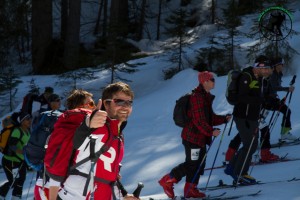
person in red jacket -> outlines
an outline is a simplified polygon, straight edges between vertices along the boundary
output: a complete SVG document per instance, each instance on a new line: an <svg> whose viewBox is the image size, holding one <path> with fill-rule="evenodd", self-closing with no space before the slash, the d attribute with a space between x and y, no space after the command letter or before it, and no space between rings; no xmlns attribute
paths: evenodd
<svg viewBox="0 0 300 200"><path fill-rule="evenodd" d="M44 185L42 178L39 178L36 183L34 191L34 196L35 200L50 199L54 199L56 200L58 191L60 186L63 182L68 169L69 161L72 153L73 147L72 142L72 138L76 129L81 123L87 114L90 114L95 108L95 104L92 98L93 94L81 89L76 89L71 91L68 97L66 102L66 106L68 110L61 115L58 119L54 126L54 130L51 134L48 144L48 148L46 150L46 154L44 160L46 171L46 180ZM51 163L51 166L48 164Z"/></svg>
<svg viewBox="0 0 300 200"><path fill-rule="evenodd" d="M119 177L119 166L124 154L124 150L123 135L122 131L126 125L127 119L130 115L132 111L132 106L134 94L129 85L121 82L117 82L109 85L103 90L102 97L102 110L104 110L108 117L103 117L103 111L99 110L101 104L97 104L97 110L92 113L91 116L87 116L85 120L77 130L73 139L74 143L74 148L77 149L74 161L75 161L75 173L70 174L64 183L64 187L59 192L58 199L69 200L83 200L87 199L106 200L112 200L114 197L113 190L113 186ZM77 138L83 135L90 135L80 144L76 144ZM139 198L136 198L131 195L124 196L124 199L129 200L136 200ZM99 156L95 155L104 147L108 149L107 151L103 151ZM79 163L87 158L88 162Z"/></svg>
<svg viewBox="0 0 300 200"><path fill-rule="evenodd" d="M213 110L212 107L214 96L210 92L215 86L215 80L213 74L207 71L203 72L199 72L198 77L199 83L198 87L194 89L190 101L190 110L188 111L188 115L191 119L189 123L186 124L182 131L181 137L185 150L186 157L185 161L171 170L171 172L165 175L159 180L159 184L163 187L164 191L169 198L174 198L174 193L173 189L174 183L178 183L185 175L186 181L184 188L184 197L189 198L201 198L207 196L196 188L200 178L200 177L204 172L207 148L206 150L206 145L211 145L213 136L215 137L220 134L220 130L213 127L227 122L231 119L231 115L216 115Z"/></svg>

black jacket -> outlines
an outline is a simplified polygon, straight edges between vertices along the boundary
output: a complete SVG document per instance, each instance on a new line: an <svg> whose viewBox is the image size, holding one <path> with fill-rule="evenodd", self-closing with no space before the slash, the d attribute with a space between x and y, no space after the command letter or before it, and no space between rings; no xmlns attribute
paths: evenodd
<svg viewBox="0 0 300 200"><path fill-rule="evenodd" d="M263 84L262 78L257 79L254 75L253 71L253 67L249 67L245 69L244 68L243 73L239 79L238 84L238 94L239 102L238 104L234 106L233 115L235 117L252 120L258 120L259 118L261 108L264 100Z"/></svg>

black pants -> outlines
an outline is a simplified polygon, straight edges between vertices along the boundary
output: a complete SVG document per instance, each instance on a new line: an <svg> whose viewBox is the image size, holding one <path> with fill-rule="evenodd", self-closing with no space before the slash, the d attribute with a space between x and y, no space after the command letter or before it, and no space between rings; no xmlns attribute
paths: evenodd
<svg viewBox="0 0 300 200"><path fill-rule="evenodd" d="M251 162L252 156L256 150L257 149L258 141L257 133L258 129L258 121L255 121L243 119L235 117L234 116L234 120L236 124L243 145L238 151L236 155L231 159L230 163L233 167L235 176L240 174L241 173L243 175L247 174Z"/></svg>
<svg viewBox="0 0 300 200"><path fill-rule="evenodd" d="M269 126L266 126L260 130L261 135L260 138L261 149L269 149L271 148L270 139L270 133ZM238 150L240 146L241 142L241 139L239 133L237 133L235 137L230 141L229 147L233 149Z"/></svg>
<svg viewBox="0 0 300 200"><path fill-rule="evenodd" d="M199 146L183 140L182 142L184 146L185 150L185 156L186 154L185 162L180 164L171 170L171 171L170 175L174 177L175 179L179 181L185 176L186 176L186 182L198 184L200 176L204 174L204 171L206 159L203 159L206 153L206 147L199 147ZM196 174L198 169L199 169L199 173L197 174ZM202 161L203 160L203 162L201 166L200 165Z"/></svg>
<svg viewBox="0 0 300 200"><path fill-rule="evenodd" d="M2 165L8 181L3 184L0 188L0 195L5 197L7 194L10 188L14 188L13 189L12 195L18 197L22 197L23 184L24 184L26 177L27 168L25 162L15 162L8 160L3 157L2 160ZM18 173L16 177L14 177L13 173L13 169L15 169L18 168Z"/></svg>
<svg viewBox="0 0 300 200"><path fill-rule="evenodd" d="M269 110L278 111L283 114L282 123L281 121L281 126L284 127L291 128L291 119L290 121L291 115L291 111L284 102L282 102L278 99L277 99L273 101L273 102L266 105L266 109Z"/></svg>

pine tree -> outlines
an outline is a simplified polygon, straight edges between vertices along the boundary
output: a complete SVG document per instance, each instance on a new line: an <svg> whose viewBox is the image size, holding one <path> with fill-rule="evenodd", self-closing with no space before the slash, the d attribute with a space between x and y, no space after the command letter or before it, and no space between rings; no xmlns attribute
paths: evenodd
<svg viewBox="0 0 300 200"><path fill-rule="evenodd" d="M177 64L178 66L177 71L181 71L184 67L183 60L185 52L183 48L187 43L188 45L187 39L190 35L187 31L187 20L188 16L186 10L182 8L181 8L172 12L172 14L165 20L168 25L169 23L169 27L166 27L166 31L165 34L173 38L172 42L174 45L176 47L171 49L175 49L172 54L171 56L171 60L172 62Z"/></svg>

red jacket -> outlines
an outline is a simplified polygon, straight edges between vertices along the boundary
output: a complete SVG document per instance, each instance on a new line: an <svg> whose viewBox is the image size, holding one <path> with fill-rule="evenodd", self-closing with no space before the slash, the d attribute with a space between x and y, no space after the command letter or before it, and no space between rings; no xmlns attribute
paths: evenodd
<svg viewBox="0 0 300 200"><path fill-rule="evenodd" d="M182 139L194 144L198 145L203 148L206 144L209 145L211 144L211 139L213 131L213 126L216 126L226 122L226 116L221 115L217 115L213 112L212 105L214 96L204 90L203 86L199 85L194 91L190 99L190 108L187 115L191 118L191 121L183 128L181 136L182 136Z"/></svg>
<svg viewBox="0 0 300 200"><path fill-rule="evenodd" d="M74 134L76 130L80 125L84 119L86 115L91 113L91 111L86 109L81 108L79 109L75 109L66 111L60 116L54 126L54 130L51 134L48 144L48 148L46 150L44 161L46 168L46 173L53 179L62 183L66 177L69 167L73 149L73 140Z"/></svg>

